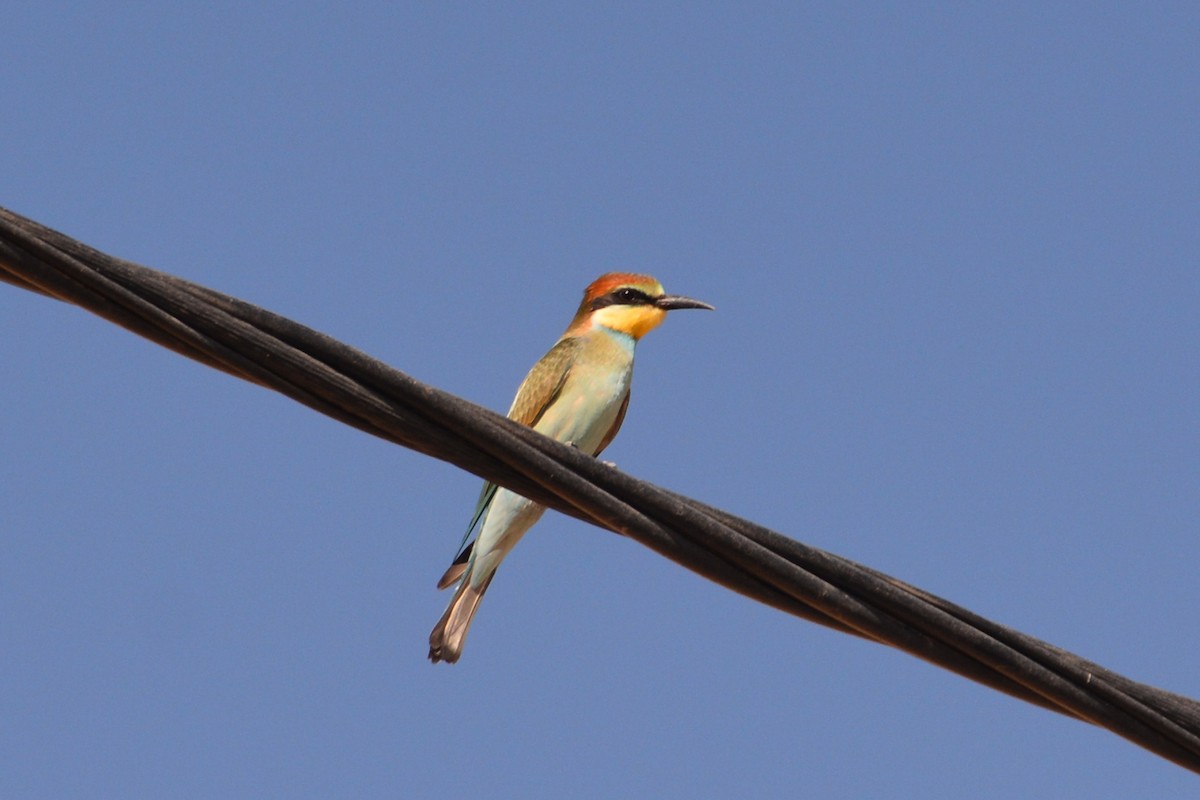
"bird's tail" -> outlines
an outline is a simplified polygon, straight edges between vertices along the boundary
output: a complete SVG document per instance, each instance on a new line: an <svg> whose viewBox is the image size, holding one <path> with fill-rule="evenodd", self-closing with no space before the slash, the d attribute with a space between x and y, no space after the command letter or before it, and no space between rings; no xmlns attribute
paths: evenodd
<svg viewBox="0 0 1200 800"><path fill-rule="evenodd" d="M459 660L470 624L493 577L493 572L481 585L473 586L469 575L462 580L443 615L431 632L429 640L429 659L435 663L442 661L453 663Z"/></svg>

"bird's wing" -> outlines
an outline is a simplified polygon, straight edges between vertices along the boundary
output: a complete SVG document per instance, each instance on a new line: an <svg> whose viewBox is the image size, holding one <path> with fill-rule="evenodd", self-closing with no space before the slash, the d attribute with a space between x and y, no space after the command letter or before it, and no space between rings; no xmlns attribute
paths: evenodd
<svg viewBox="0 0 1200 800"><path fill-rule="evenodd" d="M437 589L444 589L458 582L467 567L474 542L469 540L476 529L493 499L498 487L493 482L486 482L483 486L468 528L465 533L460 543L458 552L451 565L439 580L437 585Z"/></svg>
<svg viewBox="0 0 1200 800"><path fill-rule="evenodd" d="M571 367L584 340L577 337L569 337L560 340L531 370L522 384L508 414L508 418L533 428L560 394L571 372Z"/></svg>
<svg viewBox="0 0 1200 800"><path fill-rule="evenodd" d="M626 390L626 393L613 424L600 443L595 454L597 456L609 445L618 432L623 422L629 405L630 397L630 392Z"/></svg>
<svg viewBox="0 0 1200 800"><path fill-rule="evenodd" d="M562 391L570 372L570 365L583 341L578 337L563 338L533 367L522 384L508 414L509 418L522 424L533 427ZM445 588L455 583L466 569L473 544L468 542L483 518L497 491L497 485L491 482L484 483L469 525L460 544L458 554L438 584L438 588ZM609 436L614 435L620 423L620 419Z"/></svg>

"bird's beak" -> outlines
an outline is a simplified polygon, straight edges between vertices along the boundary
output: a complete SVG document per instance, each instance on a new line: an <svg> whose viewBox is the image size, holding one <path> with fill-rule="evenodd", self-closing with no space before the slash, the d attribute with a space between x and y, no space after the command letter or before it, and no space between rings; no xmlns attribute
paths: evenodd
<svg viewBox="0 0 1200 800"><path fill-rule="evenodd" d="M713 306L704 302L683 296L664 295L655 299L654 305L658 308L665 310L690 309L700 309L715 310Z"/></svg>

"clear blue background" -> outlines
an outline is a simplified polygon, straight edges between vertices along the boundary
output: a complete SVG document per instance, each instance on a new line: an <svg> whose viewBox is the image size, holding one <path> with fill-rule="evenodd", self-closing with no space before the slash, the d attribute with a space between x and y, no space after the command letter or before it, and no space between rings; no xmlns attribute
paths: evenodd
<svg viewBox="0 0 1200 800"><path fill-rule="evenodd" d="M0 203L100 248L259 303L353 344L423 380L502 411L527 368L555 341L589 280L611 269L646 271L719 310L676 314L641 345L631 412L609 455L621 468L886 571L1145 682L1200 697L1200 425L1200 46L1196 4L520 4L496 5L126 4L49 3L6 10L0 52ZM477 478L349 429L281 397L189 362L72 307L0 285L0 796L9 797L1141 797L1195 796L1197 777L1106 732L1015 701L895 651L800 622L720 589L620 537L550 514L502 568L458 666L428 664L425 638L448 598L434 591L475 502Z"/></svg>

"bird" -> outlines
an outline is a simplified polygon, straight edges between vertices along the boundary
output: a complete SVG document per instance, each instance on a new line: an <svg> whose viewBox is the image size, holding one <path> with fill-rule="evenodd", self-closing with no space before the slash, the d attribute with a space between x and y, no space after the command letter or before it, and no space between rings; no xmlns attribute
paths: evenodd
<svg viewBox="0 0 1200 800"><path fill-rule="evenodd" d="M661 283L648 275L618 272L604 274L587 286L577 312L556 344L533 366L519 388L507 417L592 456L598 456L618 433L628 408L635 347L640 339L664 320L668 311L684 309L713 309L713 305L687 297L666 294ZM433 663L459 661L471 622L501 562L542 515L546 507L488 481L483 486L456 558L437 584L439 590L458 584L449 604L429 636L429 658ZM478 536L471 542L470 538L478 526Z"/></svg>

